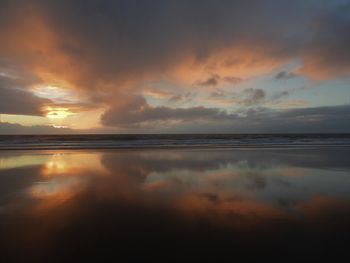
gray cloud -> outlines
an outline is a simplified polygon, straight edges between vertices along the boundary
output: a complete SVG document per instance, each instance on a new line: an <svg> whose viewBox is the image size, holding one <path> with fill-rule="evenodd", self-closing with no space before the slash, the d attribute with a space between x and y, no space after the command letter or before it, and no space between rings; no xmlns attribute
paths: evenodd
<svg viewBox="0 0 350 263"><path fill-rule="evenodd" d="M319 67L336 74L335 65L340 74L348 74L349 59L348 30L350 23L349 1L301 1L273 0L262 1L190 0L155 0L151 2L118 0L114 1L104 0L48 1L38 0L33 2L38 6L39 13L45 23L55 35L57 52L69 56L71 66L68 70L76 72L74 78L64 71L65 76L78 83L80 87L96 89L103 81L117 81L122 82L149 74L158 75L184 61L189 56L196 57L196 63L203 64L210 55L223 49L244 46L261 47L267 58L279 59L302 58L305 62L304 71L316 76ZM28 1L2 1L2 25L16 21L14 13L20 14L18 6ZM212 79L207 83L214 86L216 80ZM240 61L233 60L230 64L239 64ZM257 61L252 60L251 67Z"/></svg>
<svg viewBox="0 0 350 263"><path fill-rule="evenodd" d="M169 102L187 102L191 101L194 96L195 95L190 92L188 92L184 94L173 95L173 96L169 98Z"/></svg>
<svg viewBox="0 0 350 263"><path fill-rule="evenodd" d="M0 113L7 114L37 115L43 115L42 107L51 101L37 97L30 92L26 90L27 86L26 87L27 83L25 83L20 79L0 76Z"/></svg>
<svg viewBox="0 0 350 263"><path fill-rule="evenodd" d="M211 76L205 80L196 82L195 85L206 87L213 87L217 86L220 82L225 82L231 84L237 84L243 81L243 79L238 77L230 76L221 76L218 74L211 74Z"/></svg>
<svg viewBox="0 0 350 263"><path fill-rule="evenodd" d="M243 81L243 79L239 77L225 76L227 77L223 77L223 80L229 83L233 84L237 84Z"/></svg>
<svg viewBox="0 0 350 263"><path fill-rule="evenodd" d="M196 85L201 86L208 87L217 86L219 82L219 77L217 76L213 76L207 79L208 80L200 81L196 82Z"/></svg>
<svg viewBox="0 0 350 263"><path fill-rule="evenodd" d="M269 55L277 57L296 56L306 54L305 59L309 54L321 58L319 66L330 68L336 65L343 68L349 65L348 33L350 24L350 5L349 1L300 1L269 0L263 2L255 0L248 1L229 1L203 0L181 1L158 0L147 3L124 1L79 1L43 1L43 5L57 27L69 36L74 35L86 44L91 43L92 50L99 53L89 55L97 56L103 58L102 70L108 73L113 68L114 73L127 70L137 71L157 67L169 66L190 52L196 55L199 61L203 60L211 53L218 49L246 42L268 43L274 47ZM68 50L76 56L85 55L80 48L78 53L74 47ZM272 6L275 8L262 8L266 6ZM255 15L248 18L249 13ZM318 56L315 52L321 52Z"/></svg>
<svg viewBox="0 0 350 263"><path fill-rule="evenodd" d="M294 78L297 76L296 74L292 72L280 71L280 72L276 74L275 79L278 80L282 80Z"/></svg>
<svg viewBox="0 0 350 263"><path fill-rule="evenodd" d="M199 107L183 109L177 109L165 107L151 107L140 97L135 105L129 105L124 109L124 113L120 114L120 109L111 109L104 114L102 118L102 124L122 127L131 129L150 122L162 121L167 124L163 128L152 126L154 132L162 132L209 133L213 132L242 133L252 132L257 133L263 132L266 133L296 133L311 132L315 133L324 132L350 132L350 105L346 105L327 107L321 107L281 110L273 110L260 107L247 110L241 110L234 113L229 113L220 109ZM178 121L175 126L170 124L173 119Z"/></svg>
<svg viewBox="0 0 350 263"><path fill-rule="evenodd" d="M246 105L256 105L260 103L265 99L266 95L265 91L261 89L257 89L249 88L250 89L246 89L242 92L246 94L246 98L240 103L242 103Z"/></svg>
<svg viewBox="0 0 350 263"><path fill-rule="evenodd" d="M207 130L215 131L222 130L221 132L240 132L271 133L350 133L350 105L341 105L339 106L320 107L280 110L274 110L263 108L257 108L246 111L244 116L234 121L230 124L223 124L220 128L211 126L211 128L207 126ZM200 130L202 127L198 127Z"/></svg>
<svg viewBox="0 0 350 263"><path fill-rule="evenodd" d="M216 121L229 119L235 117L235 115L231 115L222 110L202 107L183 108L157 107L153 107L149 105L143 97L136 96L133 97L126 103L117 107L112 107L102 115L101 120L104 125L111 126L128 126L139 125L143 123L159 121L178 121L182 122L207 120Z"/></svg>
<svg viewBox="0 0 350 263"><path fill-rule="evenodd" d="M3 122L0 122L0 134L12 135L13 134L68 134L74 132L73 130L66 128L55 128L52 126L44 125L24 126L19 124L15 124Z"/></svg>
<svg viewBox="0 0 350 263"><path fill-rule="evenodd" d="M301 71L307 74L311 74L327 76L329 77L350 74L350 50L349 46L350 40L350 36L348 32L350 31L350 1L343 1L335 1L335 7L324 10L321 14L319 14L312 27L311 36L311 40L307 45L303 51L305 55L305 62Z"/></svg>
<svg viewBox="0 0 350 263"><path fill-rule="evenodd" d="M222 91L220 90L216 90L218 91L214 91L210 93L210 98L218 98L220 99L225 98L226 94Z"/></svg>
<svg viewBox="0 0 350 263"><path fill-rule="evenodd" d="M271 98L270 100L273 101L278 100L291 94L287 91L279 91L281 92L276 92Z"/></svg>

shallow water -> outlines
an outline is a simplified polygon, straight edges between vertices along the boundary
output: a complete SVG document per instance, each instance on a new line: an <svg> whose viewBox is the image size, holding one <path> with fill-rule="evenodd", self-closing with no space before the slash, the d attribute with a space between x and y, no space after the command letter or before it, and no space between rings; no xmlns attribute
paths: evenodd
<svg viewBox="0 0 350 263"><path fill-rule="evenodd" d="M269 149L265 148L233 149L204 148L200 149L148 149L100 150L0 151L0 255L6 263L11 259L18 261L54 262L115 259L123 262L137 260L174 260L181 261L210 259L216 262L224 260L251 259L278 261L306 257L330 257L334 259L346 253L347 243L350 239L350 147L327 147L308 149L289 148Z"/></svg>

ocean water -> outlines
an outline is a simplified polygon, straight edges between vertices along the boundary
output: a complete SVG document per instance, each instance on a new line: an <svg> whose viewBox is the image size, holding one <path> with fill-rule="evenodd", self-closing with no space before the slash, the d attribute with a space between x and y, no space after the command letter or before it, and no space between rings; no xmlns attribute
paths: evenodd
<svg viewBox="0 0 350 263"><path fill-rule="evenodd" d="M122 135L116 136L31 136L1 137L0 164L0 262L153 262L157 261L196 262L244 262L251 261L293 262L323 260L338 262L348 255L348 246L350 239L350 149L347 135L183 135L179 136L161 135Z"/></svg>
<svg viewBox="0 0 350 263"><path fill-rule="evenodd" d="M318 147L327 146L350 146L350 134L233 134L197 134L175 135L170 134L164 135L156 135L0 135L0 149L81 149L122 148L136 148L187 147L307 147L314 146Z"/></svg>

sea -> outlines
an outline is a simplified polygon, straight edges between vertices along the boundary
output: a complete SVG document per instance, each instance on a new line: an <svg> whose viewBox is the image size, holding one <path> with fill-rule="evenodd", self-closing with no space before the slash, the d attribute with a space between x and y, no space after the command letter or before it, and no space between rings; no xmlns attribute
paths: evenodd
<svg viewBox="0 0 350 263"><path fill-rule="evenodd" d="M160 148L183 147L225 147L229 148L246 147L328 147L332 146L343 147L350 147L350 134L121 134L119 135L0 135L0 149L4 150L7 149L98 149L139 148Z"/></svg>

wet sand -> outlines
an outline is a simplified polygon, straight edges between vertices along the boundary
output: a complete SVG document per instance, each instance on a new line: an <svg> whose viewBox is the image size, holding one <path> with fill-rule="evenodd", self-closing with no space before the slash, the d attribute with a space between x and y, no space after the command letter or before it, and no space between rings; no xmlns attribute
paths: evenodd
<svg viewBox="0 0 350 263"><path fill-rule="evenodd" d="M213 262L246 260L263 261L286 261L327 258L334 261L347 254L347 245L350 239L350 147L326 147L305 149L290 148L282 149L253 148L227 149L212 148L190 149L51 150L0 151L0 262L49 262L86 261L105 262L110 260L125 262L135 261L139 262L160 260L181 262L209 260Z"/></svg>

